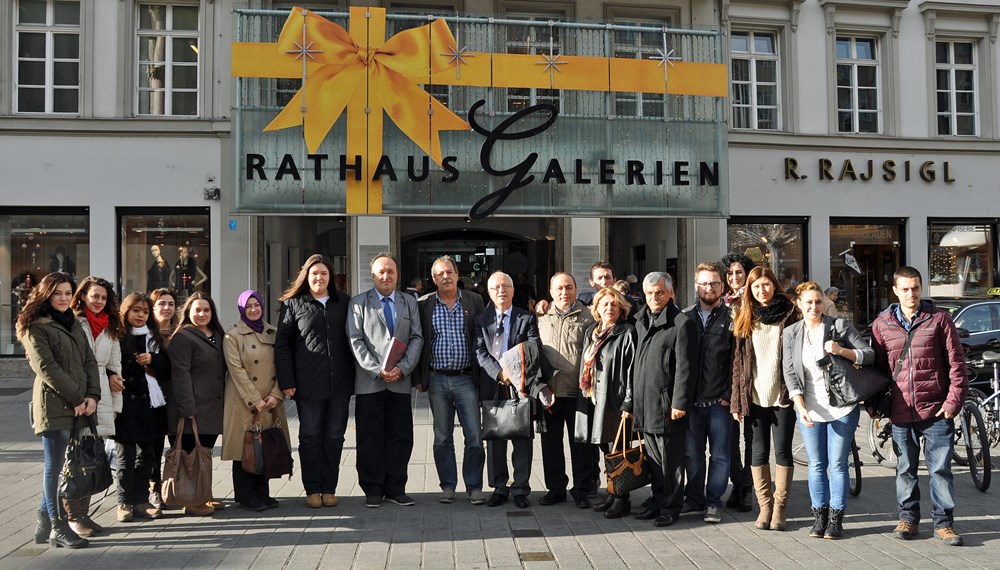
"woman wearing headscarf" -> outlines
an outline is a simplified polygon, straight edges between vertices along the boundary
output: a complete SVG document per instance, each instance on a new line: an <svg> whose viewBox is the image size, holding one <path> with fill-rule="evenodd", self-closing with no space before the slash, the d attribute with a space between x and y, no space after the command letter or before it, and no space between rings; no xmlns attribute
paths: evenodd
<svg viewBox="0 0 1000 570"><path fill-rule="evenodd" d="M795 423L795 414L783 376L782 334L786 326L795 322L797 313L795 306L780 290L780 284L772 271L764 265L750 270L734 321L733 375L731 410L734 420L751 421L752 429L751 473L760 511L755 527L764 530L786 530L786 507L794 469L791 450ZM770 464L772 434L776 464L773 493L771 488L772 478Z"/></svg>
<svg viewBox="0 0 1000 570"><path fill-rule="evenodd" d="M16 328L17 337L24 347L27 359L35 375L31 408L34 432L42 438L44 458L42 481L42 498L35 530L35 542L43 545L47 540L52 547L83 548L90 543L74 532L61 512L58 494L58 479L63 466L71 431L76 417L92 415L96 412L101 393L97 364L85 334L71 309L73 286L70 276L64 273L52 273L44 277L33 291L18 317Z"/></svg>
<svg viewBox="0 0 1000 570"><path fill-rule="evenodd" d="M274 360L274 345L277 329L263 319L263 300L257 291L247 290L240 295L237 304L241 319L227 331L223 344L228 370L228 380L225 395L222 460L233 461L232 474L235 501L244 509L258 511L278 506L278 501L270 496L267 476L246 472L242 467L244 434L255 417L264 430L277 422L291 448L284 406L284 395L277 383Z"/></svg>

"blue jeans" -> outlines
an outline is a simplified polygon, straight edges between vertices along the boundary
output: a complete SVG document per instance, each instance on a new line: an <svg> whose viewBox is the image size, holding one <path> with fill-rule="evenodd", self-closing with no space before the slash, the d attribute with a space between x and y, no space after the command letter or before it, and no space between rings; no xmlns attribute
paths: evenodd
<svg viewBox="0 0 1000 570"><path fill-rule="evenodd" d="M47 513L51 521L59 518L61 510L61 503L58 493L58 480L64 464L66 450L68 446L71 430L53 430L41 433L43 445L44 457L42 498L39 509L39 513Z"/></svg>
<svg viewBox="0 0 1000 570"><path fill-rule="evenodd" d="M917 477L920 447L919 437L924 437L924 456L930 479L930 495L932 507L932 516L935 529L952 527L954 519L953 477L950 466L954 443L954 421L942 417L906 424L892 424L893 447L898 459L896 479L896 493L900 519L917 525L920 520L920 494Z"/></svg>
<svg viewBox="0 0 1000 570"><path fill-rule="evenodd" d="M448 376L431 371L427 390L433 418L433 430L434 434L433 453L441 489L455 489L457 485L457 470L454 441L454 426L456 411L462 429L464 441L463 478L467 492L482 491L485 451L481 434L481 414L478 387L471 375Z"/></svg>
<svg viewBox="0 0 1000 570"><path fill-rule="evenodd" d="M693 406L689 414L689 427L686 438L686 460L687 482L685 489L685 502L700 509L706 506L722 507L721 498L727 487L730 469L731 453L732 421L729 407L718 404L706 407ZM706 443L709 449L709 456L706 488Z"/></svg>
<svg viewBox="0 0 1000 570"><path fill-rule="evenodd" d="M812 508L830 507L837 510L845 510L850 486L848 467L851 446L860 417L860 407L856 406L850 414L829 422L813 420L813 427L808 427L799 419L798 426L809 458L808 480Z"/></svg>
<svg viewBox="0 0 1000 570"><path fill-rule="evenodd" d="M350 398L332 398L315 400L295 399L299 421L299 450L301 477L306 494L326 493L335 495L339 477L339 467L345 439L344 437L348 420Z"/></svg>

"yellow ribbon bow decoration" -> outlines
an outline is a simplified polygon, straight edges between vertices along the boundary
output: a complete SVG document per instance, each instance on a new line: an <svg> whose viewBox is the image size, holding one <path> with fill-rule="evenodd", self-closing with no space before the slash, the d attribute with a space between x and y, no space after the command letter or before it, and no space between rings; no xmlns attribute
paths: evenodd
<svg viewBox="0 0 1000 570"><path fill-rule="evenodd" d="M305 18L301 8L295 7L283 26L276 48L281 54L295 54L308 59L309 73L303 86L267 127L266 131L303 126L306 145L310 153L315 153L330 130L351 102L363 104L367 112L380 113L383 108L400 130L440 166L442 161L439 133L443 130L470 130L469 124L421 88L417 83L430 83L431 74L451 67L449 58L443 54L457 44L446 22L440 18L427 25L402 31L388 39L381 46L359 45L343 27L311 12ZM367 128L367 122L348 121L349 138L354 130ZM302 112L304 98L308 121ZM363 131L352 134L365 138Z"/></svg>

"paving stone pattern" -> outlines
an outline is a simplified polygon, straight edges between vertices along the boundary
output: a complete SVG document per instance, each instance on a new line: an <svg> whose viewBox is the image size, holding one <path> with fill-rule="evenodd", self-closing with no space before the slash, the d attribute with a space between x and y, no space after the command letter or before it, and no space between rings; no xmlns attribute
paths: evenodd
<svg viewBox="0 0 1000 570"><path fill-rule="evenodd" d="M932 538L929 517L920 526L920 539L905 542L890 537L896 521L893 472L866 457L862 494L849 500L845 539L836 541L808 538L811 520L805 468L796 468L787 532L760 531L754 528L755 513L724 512L722 524L707 525L697 516L686 516L666 530L631 517L606 521L599 513L575 508L571 501L544 508L536 503L544 492L540 447L535 446L530 509L517 509L511 501L498 508L470 505L461 487L453 505L441 504L432 453L433 437L426 395L421 394L414 405L415 445L410 464L407 492L416 499L416 507L402 507L388 503L377 509L365 509L355 469L353 420L348 430L337 508L307 509L299 475L271 482L272 493L281 500L280 508L260 513L242 511L232 504L231 466L216 459L214 475L215 496L226 499L229 507L208 518L185 517L172 510L156 522L115 523L113 496L104 500L95 519L109 529L83 550L50 549L33 543L33 527L40 497L42 446L27 424L30 379L8 378L0 381L0 488L0 568L254 568L459 569L708 568L1000 568L1000 487L983 494L975 489L966 469L955 467L957 527L967 545L957 549ZM924 514L930 516L926 471L921 472ZM294 441L297 428L293 404L288 404ZM645 490L633 495L634 510L649 494ZM456 429L456 443L461 454L461 431Z"/></svg>

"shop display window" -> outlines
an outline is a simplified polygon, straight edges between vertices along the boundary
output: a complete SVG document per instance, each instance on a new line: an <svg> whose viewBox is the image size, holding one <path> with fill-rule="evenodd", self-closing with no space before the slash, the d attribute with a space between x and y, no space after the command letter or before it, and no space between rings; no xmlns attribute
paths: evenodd
<svg viewBox="0 0 1000 570"><path fill-rule="evenodd" d="M89 214L86 208L73 209L53 208L20 208L15 210L0 210L0 301L0 355L7 356L24 354L23 346L15 338L15 322L32 290L43 277L54 270L69 273L76 281L88 275L90 270L89 231Z"/></svg>
<svg viewBox="0 0 1000 570"><path fill-rule="evenodd" d="M905 263L902 257L905 223L903 219L883 220L832 219L830 227L830 265L831 284L820 284L825 288L831 285L839 289L836 305L838 316L849 320L860 330L867 328L880 312L890 304L898 301L892 291L892 277L896 269Z"/></svg>
<svg viewBox="0 0 1000 570"><path fill-rule="evenodd" d="M984 296L993 285L996 266L996 251L994 234L997 221L983 222L966 221L962 223L936 222L929 223L928 232L929 296L937 297Z"/></svg>
<svg viewBox="0 0 1000 570"><path fill-rule="evenodd" d="M210 217L208 208L164 208L156 210L131 211L119 209L120 246L120 289L123 294L134 291L148 292L163 287L176 291L178 304L183 303L189 295L197 291L208 293L211 285L210 256Z"/></svg>
<svg viewBox="0 0 1000 570"><path fill-rule="evenodd" d="M728 225L728 251L742 253L759 265L763 264L769 266L777 277L784 291L790 292L806 278L805 273L806 266L805 252L808 251L806 242L807 230L805 219L764 221L748 219L732 218Z"/></svg>

